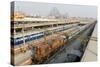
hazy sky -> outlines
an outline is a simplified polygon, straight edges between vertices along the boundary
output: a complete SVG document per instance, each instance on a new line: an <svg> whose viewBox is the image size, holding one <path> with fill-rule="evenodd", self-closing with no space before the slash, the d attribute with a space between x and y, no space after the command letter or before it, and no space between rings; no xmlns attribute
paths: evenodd
<svg viewBox="0 0 100 67"><path fill-rule="evenodd" d="M15 10L17 11L21 11L26 13L27 14L31 14L31 15L39 13L41 15L45 16L46 15L47 16L50 12L53 7L56 7L59 11L61 14L65 14L66 12L70 15L68 16L75 16L86 17L90 17L97 18L97 7L95 6L79 5L74 5L62 4L58 4L44 3L29 2L17 1L15 3Z"/></svg>

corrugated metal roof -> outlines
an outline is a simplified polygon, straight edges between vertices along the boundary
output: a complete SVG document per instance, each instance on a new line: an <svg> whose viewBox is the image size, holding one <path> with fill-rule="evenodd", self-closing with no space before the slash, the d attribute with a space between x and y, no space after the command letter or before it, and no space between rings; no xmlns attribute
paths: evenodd
<svg viewBox="0 0 100 67"><path fill-rule="evenodd" d="M58 19L54 19L42 18L23 18L21 19L14 19L14 21L58 21Z"/></svg>

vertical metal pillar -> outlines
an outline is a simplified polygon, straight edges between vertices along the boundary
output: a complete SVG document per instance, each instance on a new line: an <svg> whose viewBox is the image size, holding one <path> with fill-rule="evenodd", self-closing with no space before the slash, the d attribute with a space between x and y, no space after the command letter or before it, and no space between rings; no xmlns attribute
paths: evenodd
<svg viewBox="0 0 100 67"><path fill-rule="evenodd" d="M25 34L24 36L25 32L24 31L25 27L24 22L22 22L23 24L22 32L23 38L23 46L25 46ZM23 51L24 52L25 52L25 48L21 50Z"/></svg>

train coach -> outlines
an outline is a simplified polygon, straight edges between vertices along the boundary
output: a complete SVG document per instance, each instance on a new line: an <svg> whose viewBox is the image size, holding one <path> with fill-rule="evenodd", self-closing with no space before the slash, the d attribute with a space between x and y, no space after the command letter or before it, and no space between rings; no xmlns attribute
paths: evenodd
<svg viewBox="0 0 100 67"><path fill-rule="evenodd" d="M27 35L19 37L14 38L16 37L11 37L11 44L14 45L18 45L23 43L25 39L25 43L26 42L33 40L38 39L44 36L45 31L40 31L42 32L39 32L32 34ZM51 30L51 31L56 32L60 32L75 26L77 26L77 24L74 24L70 25L66 25L56 29ZM48 34L49 34L49 33L48 32Z"/></svg>
<svg viewBox="0 0 100 67"><path fill-rule="evenodd" d="M36 64L40 62L40 63L43 62L42 60L44 60L44 59L48 59L50 55L51 56L53 52L55 54L56 51L60 50L61 48L64 47L65 42L67 44L69 41L68 40L71 39L71 37L73 37L84 31L85 30L92 25L91 24L88 24L82 27L78 27L78 28L76 27L76 28L74 28L67 31L67 32L64 32L64 34L62 33L59 35L51 39L48 39L51 40L51 43L50 44L48 42L45 42L44 43L42 42L42 43L38 43L38 45L35 46L35 49L32 50L35 51L34 55L31 56L33 57L33 62L36 63ZM77 33L76 35L75 33ZM67 38L67 36L69 37ZM68 35L68 34L70 34ZM63 34L63 35L62 35ZM67 35L66 34L67 34ZM33 46L34 47L34 46ZM45 47L44 47L45 46Z"/></svg>

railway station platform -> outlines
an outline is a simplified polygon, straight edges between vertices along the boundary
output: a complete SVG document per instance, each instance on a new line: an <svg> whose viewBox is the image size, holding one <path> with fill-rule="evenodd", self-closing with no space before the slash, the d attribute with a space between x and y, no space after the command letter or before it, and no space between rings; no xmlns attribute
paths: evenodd
<svg viewBox="0 0 100 67"><path fill-rule="evenodd" d="M93 61L97 61L97 23L96 25L93 32L89 42L87 46L83 56L81 62L88 62Z"/></svg>

